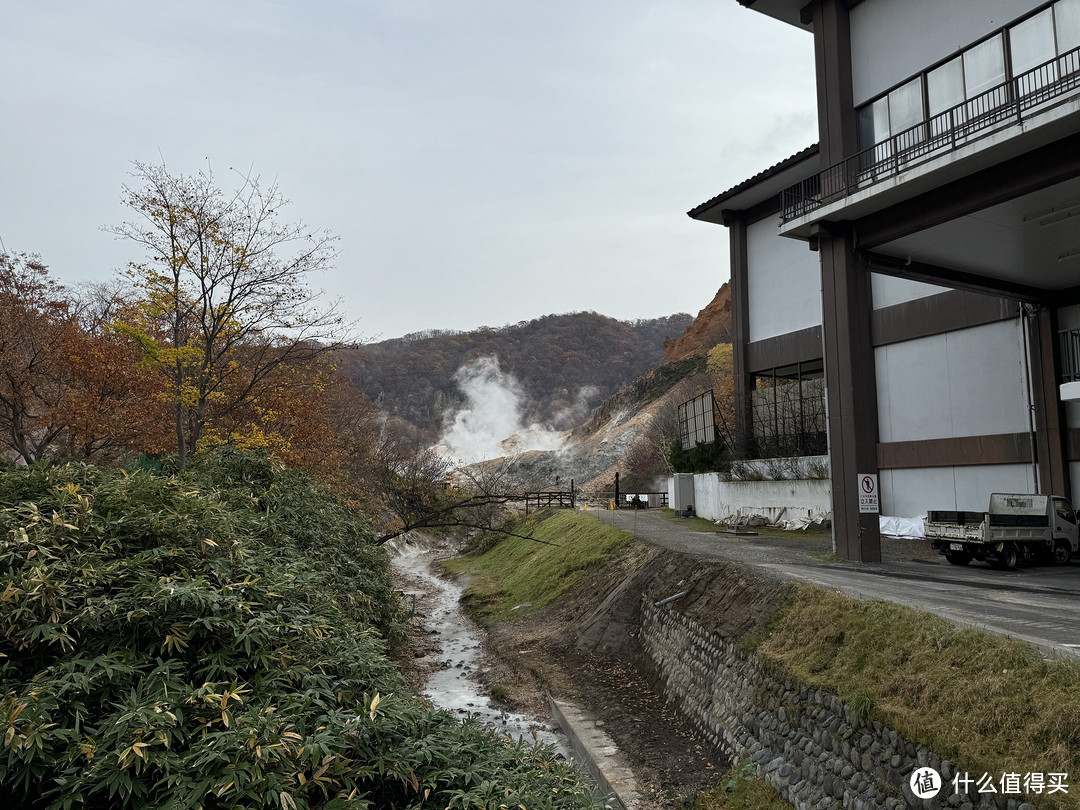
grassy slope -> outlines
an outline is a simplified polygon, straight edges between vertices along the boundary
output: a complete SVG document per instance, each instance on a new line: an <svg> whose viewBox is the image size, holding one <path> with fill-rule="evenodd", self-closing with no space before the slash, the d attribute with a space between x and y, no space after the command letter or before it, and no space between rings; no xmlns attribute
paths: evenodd
<svg viewBox="0 0 1080 810"><path fill-rule="evenodd" d="M458 558L445 563L451 573L468 573L470 584L463 599L463 607L480 622L488 625L539 609L574 586L588 569L601 565L610 554L631 541L632 533L615 529L583 513L570 510L535 514L514 527L515 534L527 535L533 539L508 536L481 555Z"/></svg>
<svg viewBox="0 0 1080 810"><path fill-rule="evenodd" d="M882 601L859 601L814 586L802 587L793 605L777 616L767 639L758 648L758 654L810 685L836 693L857 710L898 730L907 738L923 744L977 778L983 774L1026 773L1080 773L1080 661L1044 660L1032 646L1012 639L955 626L931 614ZM1079 807L1080 791L1073 787L1067 797L1060 793L1035 800L1038 807Z"/></svg>
<svg viewBox="0 0 1080 810"><path fill-rule="evenodd" d="M792 604L779 607L760 638L733 639L804 683L839 695L856 711L890 726L911 740L927 746L973 776L1019 772L1080 774L1080 661L1046 661L1028 644L987 633L959 629L934 615L881 601L859 601L813 586L801 586ZM514 531L533 534L538 542L508 536L482 555L450 561L449 569L471 575L466 604L477 619L490 624L539 608L577 583L590 567L602 565L609 554L632 538L585 514L566 511L539 516ZM1032 796L1037 807L1080 807L1080 789L1071 786L1070 795Z"/></svg>

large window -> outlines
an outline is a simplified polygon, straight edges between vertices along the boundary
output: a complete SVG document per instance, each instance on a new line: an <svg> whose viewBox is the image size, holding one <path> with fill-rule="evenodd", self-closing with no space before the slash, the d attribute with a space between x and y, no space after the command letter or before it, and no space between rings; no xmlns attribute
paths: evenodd
<svg viewBox="0 0 1080 810"><path fill-rule="evenodd" d="M1013 101L1007 80L1044 66L1026 78L1020 93L1032 92L1079 68L1080 60L1052 60L1080 47L1080 0L1059 0L1053 4L992 36L971 46L955 57L908 81L858 110L860 149L875 149L865 162L875 163L891 156L894 151L902 152L923 141L926 136L923 128L911 129L930 119L930 136L940 135L966 121L997 115L999 110Z"/></svg>
<svg viewBox="0 0 1080 810"><path fill-rule="evenodd" d="M761 458L818 455L828 452L825 414L823 362L819 360L773 369L769 372L756 375L754 389L751 394L753 434L756 455Z"/></svg>

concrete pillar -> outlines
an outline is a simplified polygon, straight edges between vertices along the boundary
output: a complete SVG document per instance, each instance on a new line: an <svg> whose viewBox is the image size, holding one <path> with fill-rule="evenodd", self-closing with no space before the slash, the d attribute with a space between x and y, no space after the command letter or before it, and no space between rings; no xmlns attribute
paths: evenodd
<svg viewBox="0 0 1080 810"><path fill-rule="evenodd" d="M750 340L748 281L747 232L745 217L742 212L724 211L723 222L728 227L730 250L730 283L732 322L733 374L735 402L735 452L743 457L752 458L756 456L752 418L752 378L748 370L748 358L747 351Z"/></svg>
<svg viewBox="0 0 1080 810"><path fill-rule="evenodd" d="M1031 376L1033 416L1036 432L1035 452L1038 466L1040 493L1070 497L1071 491L1068 461L1065 442L1068 434L1065 410L1059 396L1060 370L1060 351L1056 309L1039 307L1025 315L1028 332L1028 358Z"/></svg>
<svg viewBox="0 0 1080 810"><path fill-rule="evenodd" d="M878 474L877 446L878 424L876 378L871 329L872 307L869 270L857 262L850 229L818 240L821 259L823 291L823 331L832 489L834 551L840 558L865 562L880 562L881 554L878 514L862 514L859 510L859 475Z"/></svg>
<svg viewBox="0 0 1080 810"><path fill-rule="evenodd" d="M823 304L823 329L833 507L834 550L840 558L877 563L881 558L878 514L860 514L858 476L878 473L877 454L878 415L874 353L871 335L872 302L869 270L858 262L850 226L846 223L822 223L811 240L811 247L820 250ZM823 170L858 152L857 125L853 99L850 32L847 4L844 0L814 0L802 11L814 26L820 151Z"/></svg>

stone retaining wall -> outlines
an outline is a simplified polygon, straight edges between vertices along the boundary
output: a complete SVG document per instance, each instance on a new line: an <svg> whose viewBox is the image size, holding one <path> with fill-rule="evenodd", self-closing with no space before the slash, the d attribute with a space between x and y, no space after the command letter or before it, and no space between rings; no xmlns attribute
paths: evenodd
<svg viewBox="0 0 1080 810"><path fill-rule="evenodd" d="M965 796L954 793L951 783L956 769L923 746L918 746L879 723L865 721L834 695L795 684L774 672L759 659L678 612L678 602L658 608L646 598L642 604L641 642L664 693L692 721L703 738L737 761L753 762L756 772L799 810L834 808L898 810L905 807L936 808L1035 810L1030 803L973 792ZM929 765L943 776L944 788L936 799L919 800L913 795L907 782L916 767Z"/></svg>

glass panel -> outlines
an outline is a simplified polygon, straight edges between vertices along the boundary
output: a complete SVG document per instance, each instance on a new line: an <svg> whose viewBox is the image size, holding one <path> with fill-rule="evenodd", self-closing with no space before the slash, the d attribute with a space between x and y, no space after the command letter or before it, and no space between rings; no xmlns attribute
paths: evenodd
<svg viewBox="0 0 1080 810"><path fill-rule="evenodd" d="M1059 55L1080 47L1080 0L1060 0L1054 6L1055 25L1057 34L1057 47Z"/></svg>
<svg viewBox="0 0 1080 810"><path fill-rule="evenodd" d="M932 135L936 136L950 131L965 120L963 106L948 115L941 114L962 104L965 99L964 78L962 59L958 57L927 73L927 85L928 107L931 118Z"/></svg>
<svg viewBox="0 0 1080 810"><path fill-rule="evenodd" d="M1054 34L1051 10L1048 9L1011 28L1009 32L1010 50L1014 77L1052 59L1055 55Z"/></svg>
<svg viewBox="0 0 1080 810"><path fill-rule="evenodd" d="M1017 77L1054 58L1055 54L1053 19L1051 9L1046 10L1012 27L1009 31L1010 52L1012 61L1013 76ZM1055 65L1050 65L1029 76L1025 76L1019 81L1018 92L1021 97L1038 88L1047 85L1056 79Z"/></svg>
<svg viewBox="0 0 1080 810"><path fill-rule="evenodd" d="M924 139L921 129L904 133L909 129L921 123L924 119L923 96L921 76L892 91L889 95L890 128L893 133L903 138L903 142L896 145L902 150Z"/></svg>
<svg viewBox="0 0 1080 810"><path fill-rule="evenodd" d="M860 149L867 149L874 145L876 141L874 122L874 105L870 104L863 107L858 110L858 139Z"/></svg>
<svg viewBox="0 0 1080 810"><path fill-rule="evenodd" d="M927 75L929 114L933 116L962 103L965 98L964 75L961 57L957 57L949 62L931 71Z"/></svg>
<svg viewBox="0 0 1080 810"><path fill-rule="evenodd" d="M1005 78L1004 62L1001 39L998 35L967 50L963 55L966 94L969 99L1003 82Z"/></svg>
<svg viewBox="0 0 1080 810"><path fill-rule="evenodd" d="M963 57L966 96L970 101L968 108L969 115L975 117L989 113L1008 102L1008 93L1003 89L982 98L980 95L1002 84L1005 80L1004 58L1001 35L997 35L965 51Z"/></svg>
<svg viewBox="0 0 1080 810"><path fill-rule="evenodd" d="M868 150L875 146L870 152L864 152L860 162L860 170L869 169L874 163L888 158L891 153L891 148L888 140L890 136L888 97L884 97L862 108L858 111L859 139L861 149Z"/></svg>

